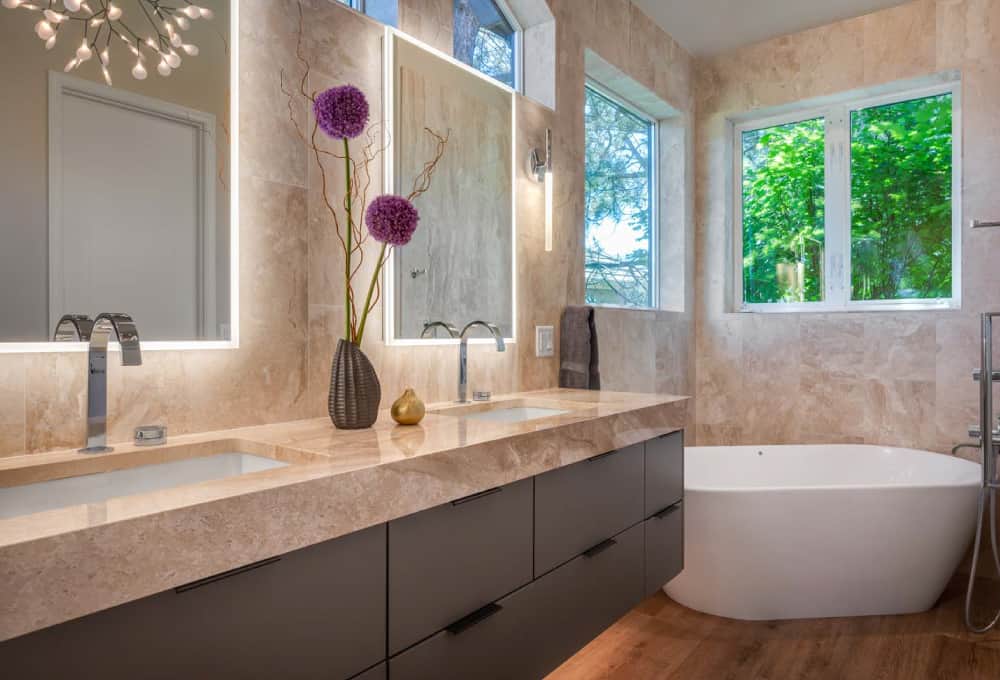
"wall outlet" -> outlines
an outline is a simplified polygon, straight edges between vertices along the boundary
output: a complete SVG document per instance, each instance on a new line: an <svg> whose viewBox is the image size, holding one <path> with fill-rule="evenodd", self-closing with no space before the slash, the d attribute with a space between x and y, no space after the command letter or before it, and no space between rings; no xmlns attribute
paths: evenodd
<svg viewBox="0 0 1000 680"><path fill-rule="evenodd" d="M535 326L535 343L536 357L554 357L554 326Z"/></svg>

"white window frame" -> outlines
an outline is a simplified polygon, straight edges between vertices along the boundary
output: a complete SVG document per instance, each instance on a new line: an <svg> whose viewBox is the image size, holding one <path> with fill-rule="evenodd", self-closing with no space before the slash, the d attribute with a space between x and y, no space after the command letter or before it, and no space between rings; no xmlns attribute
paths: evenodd
<svg viewBox="0 0 1000 680"><path fill-rule="evenodd" d="M513 56L514 62L513 66L514 84L512 89L519 93L523 93L524 77L524 42L523 37L525 31L508 4L505 0L491 0L501 15L510 25L514 31L513 40ZM509 87L506 84L484 73L488 77L498 82L505 87ZM455 0L451 0L451 7L453 17ZM470 64L465 64L478 72L483 73ZM351 0L362 2L365 0Z"/></svg>
<svg viewBox="0 0 1000 680"><path fill-rule="evenodd" d="M660 145L659 122L655 117L648 114L641 108L613 92L588 76L585 80L585 89L589 88L623 108L633 115L649 123L651 138L650 180L651 184L650 207L650 305L635 306L616 304L593 304L594 307L629 310L658 310L660 303L660 179ZM584 223L584 265L586 261L586 217ZM584 267L584 291L586 294L586 276Z"/></svg>
<svg viewBox="0 0 1000 680"><path fill-rule="evenodd" d="M367 10L366 6L367 0L335 0L345 6L373 19L373 20L378 21L367 14ZM398 1L397 3L397 24L398 22Z"/></svg>
<svg viewBox="0 0 1000 680"><path fill-rule="evenodd" d="M514 30L513 43L513 55L514 63L513 67L514 79L514 90L519 93L523 93L524 79L524 32L522 26L505 0L492 0L497 8Z"/></svg>
<svg viewBox="0 0 1000 680"><path fill-rule="evenodd" d="M876 92L855 92L828 98L819 104L807 104L773 115L764 115L732 121L733 190L733 265L734 299L737 311L763 313L898 311L960 309L962 285L962 219L961 170L962 148L961 125L961 82L957 74L944 74L918 84L911 81L889 85ZM952 294L949 298L851 301L851 155L850 124L852 111L945 94L952 96ZM748 303L744 301L742 136L744 132L820 118L824 118L826 131L825 140L825 207L824 300L817 302L790 302Z"/></svg>

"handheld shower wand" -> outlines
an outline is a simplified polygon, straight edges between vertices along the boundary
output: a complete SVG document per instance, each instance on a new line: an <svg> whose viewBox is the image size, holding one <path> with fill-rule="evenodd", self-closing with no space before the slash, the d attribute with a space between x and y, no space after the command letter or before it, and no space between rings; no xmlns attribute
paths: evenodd
<svg viewBox="0 0 1000 680"><path fill-rule="evenodd" d="M982 484L979 495L977 523L970 573L965 602L965 624L972 633L985 633L1000 623L1000 609L985 625L977 626L972 619L972 605L978 561L980 556L984 528L989 527L992 553L997 574L1000 575L1000 548L998 544L997 505L997 491L1000 487L997 475L997 455L1000 450L1000 426L995 430L993 424L993 383L1000 378L993 369L992 335L994 318L1000 318L1000 313L983 313L982 318L981 367L975 375L979 381L980 393L980 426L969 433L977 437L982 454ZM989 518L984 518L983 514L988 508Z"/></svg>

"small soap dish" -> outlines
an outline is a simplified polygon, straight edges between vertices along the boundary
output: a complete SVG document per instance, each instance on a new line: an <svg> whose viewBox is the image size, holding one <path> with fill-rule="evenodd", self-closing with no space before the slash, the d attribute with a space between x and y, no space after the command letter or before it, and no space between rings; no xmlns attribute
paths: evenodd
<svg viewBox="0 0 1000 680"><path fill-rule="evenodd" d="M165 444L167 440L167 430L165 426L151 425L140 426L135 429L134 444L137 446L152 446Z"/></svg>

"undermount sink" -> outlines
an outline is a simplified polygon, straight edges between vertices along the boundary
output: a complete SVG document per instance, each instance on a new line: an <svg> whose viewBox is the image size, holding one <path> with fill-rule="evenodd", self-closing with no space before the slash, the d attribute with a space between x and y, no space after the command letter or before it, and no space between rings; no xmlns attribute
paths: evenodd
<svg viewBox="0 0 1000 680"><path fill-rule="evenodd" d="M528 399L513 399L499 401L475 402L467 404L452 405L431 410L435 413L471 421L502 423L516 423L529 421L567 414L574 410L561 403L554 403L542 400Z"/></svg>
<svg viewBox="0 0 1000 680"><path fill-rule="evenodd" d="M565 414L569 411L549 408L535 407L512 407L508 408L501 408L465 415L464 418L468 420L510 423L523 422L553 416Z"/></svg>
<svg viewBox="0 0 1000 680"><path fill-rule="evenodd" d="M217 453L163 462L140 464L134 466L39 481L0 488L0 519L4 519L83 504L101 502L113 498L153 492L203 482L225 479L285 467L291 463L259 455L237 451L225 451ZM122 458L132 455L142 457L141 453L123 454Z"/></svg>

